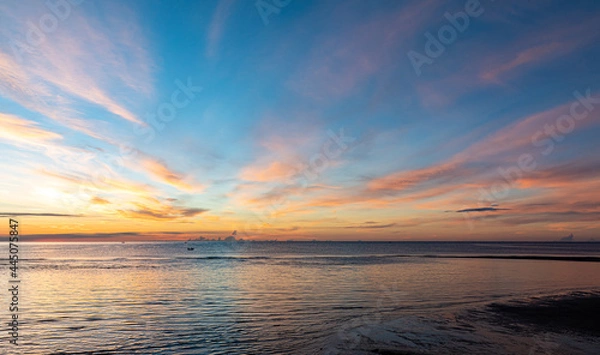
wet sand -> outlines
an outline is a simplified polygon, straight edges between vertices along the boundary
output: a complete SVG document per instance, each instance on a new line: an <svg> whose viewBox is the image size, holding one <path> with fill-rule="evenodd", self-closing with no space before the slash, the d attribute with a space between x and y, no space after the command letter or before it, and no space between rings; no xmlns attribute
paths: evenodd
<svg viewBox="0 0 600 355"><path fill-rule="evenodd" d="M498 323L508 326L514 321L546 331L579 333L594 336L600 336L600 322L598 318L600 314L600 293L588 292L578 292L562 296L552 296L536 298L528 302L494 303L487 307L498 317Z"/></svg>
<svg viewBox="0 0 600 355"><path fill-rule="evenodd" d="M323 353L330 355L337 354L366 355L371 354L394 355L425 354L545 354L560 355L565 354L586 355L598 354L600 347L600 323L597 318L600 313L600 291L588 291L564 294L509 300L456 311L424 316L409 316L389 322L361 326L339 335Z"/></svg>

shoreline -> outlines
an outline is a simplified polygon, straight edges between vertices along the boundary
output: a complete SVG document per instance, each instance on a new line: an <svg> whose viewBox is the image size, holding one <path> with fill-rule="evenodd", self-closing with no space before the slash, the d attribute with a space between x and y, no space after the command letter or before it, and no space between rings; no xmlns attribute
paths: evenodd
<svg viewBox="0 0 600 355"><path fill-rule="evenodd" d="M595 318L600 312L600 290L586 290L551 295L516 298L499 302L489 302L481 306L469 307L454 311L442 311L429 315L410 315L382 323L364 325L351 329L344 333L339 332L321 354L330 355L344 354L355 355L403 355L424 354L431 355L476 353L497 355L510 353L515 354L557 354L594 355L600 347L600 325Z"/></svg>

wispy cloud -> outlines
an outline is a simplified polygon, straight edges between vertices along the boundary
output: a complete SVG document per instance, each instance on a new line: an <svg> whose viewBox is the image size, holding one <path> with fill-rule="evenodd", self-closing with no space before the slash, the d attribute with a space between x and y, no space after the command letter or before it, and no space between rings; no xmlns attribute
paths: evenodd
<svg viewBox="0 0 600 355"><path fill-rule="evenodd" d="M220 44L225 31L225 27L228 20L231 16L231 14L235 1L233 0L220 0L217 5L208 28L206 42L207 42L206 49L206 53L207 57L216 57Z"/></svg>
<svg viewBox="0 0 600 355"><path fill-rule="evenodd" d="M597 38L596 24L599 18L588 17L581 13L561 15L559 19L552 18L543 20L552 23L552 27L544 26L540 29L522 36L516 42L511 42L499 51L495 51L493 56L486 57L482 62L487 63L480 76L483 80L500 82L502 77L527 66L548 62L559 57L567 55L587 44Z"/></svg>
<svg viewBox="0 0 600 355"><path fill-rule="evenodd" d="M62 22L58 33L49 34L30 52L21 53L19 62L14 56L10 40L0 46L0 74L2 78L1 93L28 108L55 120L68 127L99 138L94 129L81 119L81 113L77 107L81 101L101 107L108 113L134 123L143 124L142 120L127 106L134 106L132 102L125 102L123 93L127 93L130 98L146 99L153 90L151 77L153 65L144 46L145 41L136 23L136 16L124 5L106 3L106 7L118 7L113 9L114 13L126 14L126 18L112 17L103 22L96 17L90 16L86 6L76 7L67 21ZM12 7L2 7L6 27L10 25L13 40L25 41L25 35L29 28L20 18L40 16L37 8L19 3Z"/></svg>
<svg viewBox="0 0 600 355"><path fill-rule="evenodd" d="M240 174L240 179L250 181L260 182L277 181L283 181L288 180L297 173L298 169L297 168L278 161L270 162L266 166L254 165L248 166L243 169Z"/></svg>
<svg viewBox="0 0 600 355"><path fill-rule="evenodd" d="M532 138L539 132L544 137L544 127L550 124L555 124L558 118L569 113L572 102L571 102L524 117L498 130L444 161L424 168L396 172L375 178L368 182L368 189L372 191L382 191L410 194L420 193L425 190L444 187L448 193L459 187L480 187L493 184L500 178L496 169L516 164L520 155L524 153L537 153L538 158L542 156L539 152L540 149L532 144ZM584 129L592 125L598 125L596 117L600 117L600 112L592 111L586 120L578 121L573 131ZM505 144L508 140L512 144Z"/></svg>
<svg viewBox="0 0 600 355"><path fill-rule="evenodd" d="M25 146L44 147L56 141L63 140L61 135L45 129L41 128L39 124L36 122L24 119L13 115L2 113L0 111L0 125L2 126L2 130L0 130L0 139L5 142L9 142L21 146Z"/></svg>
<svg viewBox="0 0 600 355"><path fill-rule="evenodd" d="M405 41L413 36L420 27L428 20L430 15L428 11L440 5L433 1L420 1L406 4L389 11L368 17L357 26L342 26L330 35L319 37L309 55L308 64L292 76L288 84L292 89L301 94L319 101L337 100L346 97L354 92L368 80L372 80L384 67L395 64L389 54L400 48ZM339 18L349 16L349 4L338 4L335 9L329 10ZM343 20L335 23L344 24Z"/></svg>
<svg viewBox="0 0 600 355"><path fill-rule="evenodd" d="M390 223L388 224L381 224L367 225L347 226L343 228L352 229L384 229L394 227L396 226L396 223Z"/></svg>
<svg viewBox="0 0 600 355"><path fill-rule="evenodd" d="M147 184L140 183L127 179L115 174L96 175L92 172L84 173L86 172L70 173L53 171L45 168L41 168L37 172L44 176L67 182L75 189L79 188L86 189L90 191L94 191L114 193L120 193L128 195L150 196L158 194L158 190Z"/></svg>
<svg viewBox="0 0 600 355"><path fill-rule="evenodd" d="M520 83L533 71L540 73L551 72L554 65L589 48L598 38L597 23L599 19L597 14L574 9L576 5L564 13L546 12L549 2L524 2L518 3L510 1L501 3L497 2L475 21L482 21L492 28L499 26L506 28L502 38L489 40L497 34L492 31L478 31L473 29L472 25L466 30L474 37L470 39L459 39L453 46L461 46L461 51L447 51L431 66L436 75L422 78L414 84L423 107L434 112L446 112L458 102L480 92L500 85L509 90L513 89L512 83L526 84ZM527 21L521 22L516 18L525 18L533 12L543 14L534 23ZM464 53L469 53L469 61L464 60Z"/></svg>
<svg viewBox="0 0 600 355"><path fill-rule="evenodd" d="M82 215L67 214L57 213L42 213L20 212L0 212L0 216L3 217L18 217L22 216L35 217L82 217Z"/></svg>
<svg viewBox="0 0 600 355"><path fill-rule="evenodd" d="M95 196L89 201L93 204L104 205L110 204L111 203L107 200L103 198L96 196Z"/></svg>
<svg viewBox="0 0 600 355"><path fill-rule="evenodd" d="M136 203L137 208L129 210L125 209L117 211L122 215L127 218L129 218L159 220L172 220L190 217L194 217L209 211L208 209L199 208L179 207L168 204L161 204L147 205L140 203Z"/></svg>
<svg viewBox="0 0 600 355"><path fill-rule="evenodd" d="M204 186L198 184L186 182L183 176L169 168L164 161L147 156L141 160L140 165L144 170L145 172L149 173L151 177L158 181L172 186L183 191L194 192L199 192L204 189Z"/></svg>
<svg viewBox="0 0 600 355"><path fill-rule="evenodd" d="M519 67L532 62L536 62L551 55L564 48L565 46L558 43L550 43L535 46L531 48L528 48L516 54L514 59L498 67L485 72L481 76L483 79L493 81L506 72L511 71Z"/></svg>

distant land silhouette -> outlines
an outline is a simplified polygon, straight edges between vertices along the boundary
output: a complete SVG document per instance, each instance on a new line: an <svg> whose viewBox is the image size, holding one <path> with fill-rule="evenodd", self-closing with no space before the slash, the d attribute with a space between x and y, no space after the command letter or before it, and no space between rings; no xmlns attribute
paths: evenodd
<svg viewBox="0 0 600 355"><path fill-rule="evenodd" d="M186 242L199 241L215 241L236 242L241 242L245 241L245 240L241 238L239 239L235 238L237 237L237 230L234 230L231 234L223 239L220 237L216 238L208 238L201 236L200 236L196 238L191 238Z"/></svg>
<svg viewBox="0 0 600 355"><path fill-rule="evenodd" d="M567 242L574 241L574 236L572 233L568 236L564 237L559 240L559 241L563 242Z"/></svg>

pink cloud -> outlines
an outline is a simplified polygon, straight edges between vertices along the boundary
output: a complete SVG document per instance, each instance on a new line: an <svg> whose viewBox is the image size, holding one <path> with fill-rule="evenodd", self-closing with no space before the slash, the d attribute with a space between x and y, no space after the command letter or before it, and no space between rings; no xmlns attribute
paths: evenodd
<svg viewBox="0 0 600 355"><path fill-rule="evenodd" d="M598 39L597 24L600 19L585 17L582 21L581 14L566 14L558 18L551 18L534 30L524 29L514 41L492 43L484 38L472 43L467 42L454 44L464 46L471 51L470 60L466 61L457 54L451 57L449 53L437 59L433 65L443 65L438 62L444 59L446 67L454 69L450 71L443 71L441 66L435 80L422 79L415 84L422 105L428 109L443 109L449 107L461 97L487 86L503 84L510 78L515 78L532 68L540 67L583 48ZM501 22L504 27L513 25L505 14L513 12L512 4L506 4L506 8L486 12L481 21ZM533 3L531 4L519 4L531 11L545 4Z"/></svg>
<svg viewBox="0 0 600 355"><path fill-rule="evenodd" d="M126 20L119 20L115 17L109 18L111 32L106 31L107 25L85 15L83 7L74 8L75 13L62 23L56 33L49 34L29 52L20 53L21 61L13 59L11 41L0 48L0 68L3 81L3 94L15 100L30 109L37 111L70 127L69 123L77 121L79 113L72 106L78 99L101 106L107 111L125 120L140 124L144 124L125 103L123 92L133 100L131 104L147 98L153 90L151 77L153 65L145 48L141 31L136 25L136 18L125 6L109 4L116 13L126 13ZM24 38L28 28L22 19L39 17L39 9L17 6L13 9L4 8L2 12L9 20L6 25L11 27L12 32ZM80 125L74 129L90 133L94 130L82 130ZM119 95L114 94L115 88Z"/></svg>
<svg viewBox="0 0 600 355"><path fill-rule="evenodd" d="M594 41L597 37L597 26L598 18L587 18L583 20L577 18L573 15L566 15L560 18L561 23L555 23L555 18L549 31L547 26L543 26L538 30L527 34L504 48L500 48L482 60L483 65L480 70L479 77L485 81L498 83L502 82L502 78L512 74L523 67L541 64L571 53Z"/></svg>
<svg viewBox="0 0 600 355"><path fill-rule="evenodd" d="M280 181L284 181L289 179L297 172L296 168L281 162L275 161L265 166L261 165L251 165L244 168L239 175L240 179L250 181L259 182Z"/></svg>
<svg viewBox="0 0 600 355"><path fill-rule="evenodd" d="M504 64L485 72L480 75L485 81L496 81L497 78L506 72L511 71L519 67L532 62L538 62L549 57L558 52L566 49L567 45L558 43L550 43L548 44L544 44L528 48L516 54L514 59Z"/></svg>
<svg viewBox="0 0 600 355"><path fill-rule="evenodd" d="M575 100L571 102L525 117L488 136L447 160L443 162L419 169L395 172L384 176L373 179L367 184L367 189L372 192L385 191L413 198L424 198L431 197L470 185L482 187L488 187L495 183L500 177L497 168L517 165L519 157L524 154L541 157L540 148L533 145L532 138L540 133L542 138L547 138L545 131L547 125L556 125L557 119L564 115L568 115ZM581 130L599 123L600 111L591 111L585 120L576 121L573 130ZM431 195L426 192L431 189L437 189L439 185L446 186L441 190Z"/></svg>

